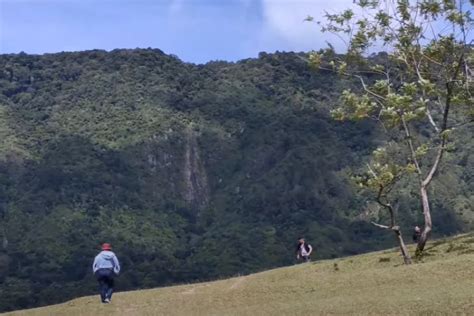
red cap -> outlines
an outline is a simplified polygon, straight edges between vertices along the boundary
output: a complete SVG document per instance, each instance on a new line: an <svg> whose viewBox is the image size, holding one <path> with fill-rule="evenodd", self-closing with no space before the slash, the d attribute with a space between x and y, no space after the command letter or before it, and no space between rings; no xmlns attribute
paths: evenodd
<svg viewBox="0 0 474 316"><path fill-rule="evenodd" d="M103 243L105 244L102 244L102 250L108 250L110 251L112 249L111 244L107 243Z"/></svg>

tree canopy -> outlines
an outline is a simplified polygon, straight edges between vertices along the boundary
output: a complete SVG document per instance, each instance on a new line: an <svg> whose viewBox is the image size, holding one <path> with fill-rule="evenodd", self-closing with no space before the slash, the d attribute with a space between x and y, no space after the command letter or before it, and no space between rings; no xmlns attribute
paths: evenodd
<svg viewBox="0 0 474 316"><path fill-rule="evenodd" d="M422 0L411 2L407 0L387 1L372 1L363 0L355 2L357 10L348 9L339 14L326 14L328 23L323 25L323 31L337 33L347 44L347 54L338 57L332 48L312 54L310 59L313 66L359 80L359 90L346 89L341 93L340 104L331 112L337 120L356 120L371 119L382 125L379 131L387 136L385 143L374 151L366 172L356 178L359 185L374 190L378 204L386 209L390 215L390 224L377 226L393 230L397 235L406 263L411 262L395 219L394 200L390 195L393 190L402 190L408 181L416 184L419 189L420 206L424 217L423 229L416 253L421 254L433 228L429 186L439 172L441 162L446 152L454 149L454 141L460 138L459 132L465 131L459 128L474 122L474 105L473 88L474 54L470 32L473 22L467 1L442 1ZM383 59L367 59L363 57L375 46L382 46L386 53ZM470 146L458 142L457 147Z"/></svg>

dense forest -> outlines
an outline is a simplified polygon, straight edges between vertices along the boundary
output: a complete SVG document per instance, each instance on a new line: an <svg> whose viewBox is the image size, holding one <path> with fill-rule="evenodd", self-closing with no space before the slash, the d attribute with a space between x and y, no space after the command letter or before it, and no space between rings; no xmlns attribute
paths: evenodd
<svg viewBox="0 0 474 316"><path fill-rule="evenodd" d="M314 247L317 259L349 255L393 245L393 236L371 226L370 219L385 220L366 192L357 190L351 180L351 172L364 166L368 156L381 141L373 132L376 126L369 122L340 123L331 119L329 112L343 89L354 84L329 72L317 72L310 69L304 54L290 53L260 54L259 58L232 63L215 62L199 65L185 63L156 49L138 49L35 55L0 55L0 304L0 311L50 304L81 295L95 293L96 284L91 273L92 260L102 242L111 242L124 270L118 282L118 290L143 288L236 275L294 263L294 245L298 236L305 236ZM464 147L448 152L447 161L456 163L450 174L442 172L432 189L437 192L432 201L436 236L447 235L471 229L474 225L474 143L470 126L459 129L459 140ZM397 198L397 211L405 228L410 228L421 221L422 215L413 189L408 186Z"/></svg>

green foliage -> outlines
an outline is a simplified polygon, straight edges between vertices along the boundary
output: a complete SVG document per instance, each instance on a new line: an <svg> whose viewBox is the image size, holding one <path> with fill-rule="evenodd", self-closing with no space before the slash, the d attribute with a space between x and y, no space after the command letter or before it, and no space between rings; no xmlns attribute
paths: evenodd
<svg viewBox="0 0 474 316"><path fill-rule="evenodd" d="M101 242L111 242L123 265L123 273L118 282L118 290L134 289L248 273L293 262L295 238L304 234L315 248L317 258L328 258L358 253L387 246L387 238L359 216L359 209L367 207L363 196L356 196L346 174L349 166L371 162L366 158L383 140L374 136L375 125L365 122L340 124L330 119L329 108L343 89L355 89L356 82L341 80L333 73L316 74L307 66L305 54L266 54L236 63L214 62L203 65L186 64L157 50L135 50L95 51L34 56L24 54L0 56L0 241L0 310L7 310L54 303L81 295L95 293L96 285L90 270L91 263ZM472 140L466 137L460 141L471 145L450 153L453 162L460 166L455 175L443 175L447 187L436 188L446 193L434 202L442 209L436 222L450 221L436 233L443 235L471 227L472 216L466 207L473 199L462 195L472 189ZM418 220L417 202L411 198L411 186L399 198L407 206L401 218L409 224ZM406 166L407 161L398 161L399 166Z"/></svg>
<svg viewBox="0 0 474 316"><path fill-rule="evenodd" d="M425 190L438 173L444 153L455 151L453 139L464 139L463 135L455 132L455 128L472 122L471 113L474 106L472 72L474 51L469 40L469 31L474 22L466 1L440 1L424 0L415 2L386 0L382 1L357 1L354 9L326 15L327 23L322 26L323 31L335 33L347 43L347 54L335 55L331 45L327 50L311 54L310 64L324 71L332 71L344 77L359 80L359 89L346 89L340 94L339 103L331 112L334 118L341 121L372 119L381 125L380 134L384 135L385 145L375 151L366 171L355 177L358 186L375 192L377 202L388 210L391 216L391 225L395 224L395 215L389 201L396 200L409 183L411 187ZM423 250L425 238L431 231L430 204L419 196L425 217L425 229L419 251ZM365 58L369 51L382 43L387 52ZM398 150L387 155L388 147L394 147Z"/></svg>

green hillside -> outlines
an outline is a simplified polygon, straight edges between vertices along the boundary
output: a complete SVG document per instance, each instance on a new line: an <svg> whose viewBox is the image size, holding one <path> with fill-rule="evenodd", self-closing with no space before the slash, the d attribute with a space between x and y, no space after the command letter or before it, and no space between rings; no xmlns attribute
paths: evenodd
<svg viewBox="0 0 474 316"><path fill-rule="evenodd" d="M47 315L115 315L330 315L352 314L363 315L466 315L474 312L474 278L472 274L472 263L474 259L474 233L445 240L439 240L429 244L426 255L421 262L410 266L401 265L398 251L391 250L337 259L313 262L220 281L179 286L158 289L118 293L110 305L101 304L97 296L80 298L60 305L7 314L12 315L38 316Z"/></svg>
<svg viewBox="0 0 474 316"><path fill-rule="evenodd" d="M303 234L318 251L318 257L328 259L392 247L393 237L369 224L370 220L386 222L383 214L365 193L356 191L350 180L349 171L365 165L367 155L384 140L374 137L374 125L368 122L342 123L333 121L328 114L343 88L352 86L353 82L341 79L332 73L311 71L303 54L292 53L260 54L259 58L230 63L217 61L202 65L185 63L156 49L137 49L36 55L20 54L0 56L0 311L54 304L93 293L95 286L90 270L91 262L102 242L111 242L123 265L121 289L130 290L222 278L293 264L294 241ZM441 237L471 230L474 225L474 145L471 125L457 129L462 148L449 151L444 160L455 163L448 174L442 170L432 188L434 236ZM396 198L398 215L406 237L422 217L416 189L406 185Z"/></svg>

